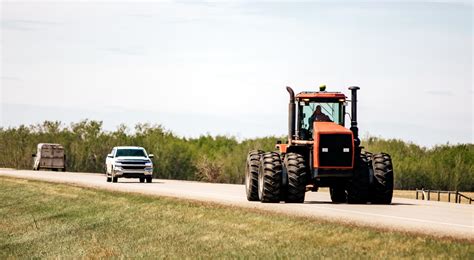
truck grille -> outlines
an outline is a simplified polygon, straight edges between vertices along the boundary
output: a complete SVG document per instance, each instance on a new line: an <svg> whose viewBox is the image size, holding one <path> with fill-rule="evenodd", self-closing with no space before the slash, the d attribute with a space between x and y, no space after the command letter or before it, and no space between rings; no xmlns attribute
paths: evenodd
<svg viewBox="0 0 474 260"><path fill-rule="evenodd" d="M143 165L122 165L122 168L125 169L141 169L141 170L145 169L145 166Z"/></svg>
<svg viewBox="0 0 474 260"><path fill-rule="evenodd" d="M149 161L121 161L122 164L144 164Z"/></svg>
<svg viewBox="0 0 474 260"><path fill-rule="evenodd" d="M352 136L349 134L320 134L318 151L319 157L319 167L352 167L352 156L353 152L352 141Z"/></svg>

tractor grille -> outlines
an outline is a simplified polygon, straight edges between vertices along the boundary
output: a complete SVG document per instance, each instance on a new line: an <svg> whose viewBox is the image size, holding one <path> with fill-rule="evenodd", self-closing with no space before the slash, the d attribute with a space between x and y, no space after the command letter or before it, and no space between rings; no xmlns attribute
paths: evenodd
<svg viewBox="0 0 474 260"><path fill-rule="evenodd" d="M319 167L352 167L352 156L353 152L352 143L352 136L349 134L320 134L318 151L319 157Z"/></svg>

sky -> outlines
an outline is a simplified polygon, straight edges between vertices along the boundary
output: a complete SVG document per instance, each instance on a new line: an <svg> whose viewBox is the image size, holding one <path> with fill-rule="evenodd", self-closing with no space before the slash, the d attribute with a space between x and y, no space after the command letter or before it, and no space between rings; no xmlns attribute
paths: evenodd
<svg viewBox="0 0 474 260"><path fill-rule="evenodd" d="M227 1L208 2L188 1L65 1L57 2L35 1L27 2L1 1L0 50L0 126L5 128L39 123L45 120L61 120L65 125L84 119L101 120L106 130L113 130L122 123L132 129L137 122L159 124L181 136L194 137L205 134L235 136L240 139L287 134L288 96L284 86L291 86L296 92L317 90L319 85L326 84L328 91L341 91L349 96L348 86L359 85L359 127L362 135L401 139L429 147L440 144L473 143L473 26L473 3L469 1Z"/></svg>

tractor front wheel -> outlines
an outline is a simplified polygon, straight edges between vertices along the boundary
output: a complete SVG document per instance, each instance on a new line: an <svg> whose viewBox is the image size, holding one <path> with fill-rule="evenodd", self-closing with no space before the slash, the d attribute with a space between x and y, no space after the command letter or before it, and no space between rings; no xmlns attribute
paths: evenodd
<svg viewBox="0 0 474 260"><path fill-rule="evenodd" d="M370 196L372 204L391 204L393 193L393 184L394 180L393 169L392 161L390 155L384 153L373 155L372 160L373 172L374 176L372 185L371 190L371 196Z"/></svg>
<svg viewBox="0 0 474 260"><path fill-rule="evenodd" d="M259 199L258 190L259 172L260 158L264 151L258 150L253 150L248 153L246 163L245 176L245 180L246 192L248 201L258 201Z"/></svg>
<svg viewBox="0 0 474 260"><path fill-rule="evenodd" d="M286 168L288 179L288 183L285 202L290 203L300 203L304 202L305 195L306 189L307 175L307 171L305 161L303 156L299 154L295 153L289 153L285 155L284 166Z"/></svg>
<svg viewBox="0 0 474 260"><path fill-rule="evenodd" d="M332 186L334 187L330 187L330 193L331 199L333 203L344 203L347 201L347 197L346 192L343 186Z"/></svg>
<svg viewBox="0 0 474 260"><path fill-rule="evenodd" d="M353 178L348 182L347 187L347 202L351 204L364 204L368 202L369 194L369 168L367 159L365 155L362 153L356 165Z"/></svg>
<svg viewBox="0 0 474 260"><path fill-rule="evenodd" d="M282 174L282 170L281 159L278 153L273 152L269 152L262 154L259 167L258 190L258 195L261 202L270 202L274 203L280 201L281 186Z"/></svg>

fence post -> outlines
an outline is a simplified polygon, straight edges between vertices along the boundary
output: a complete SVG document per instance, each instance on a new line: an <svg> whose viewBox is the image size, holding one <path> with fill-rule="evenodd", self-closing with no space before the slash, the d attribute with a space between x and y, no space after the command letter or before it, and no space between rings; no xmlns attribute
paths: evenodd
<svg viewBox="0 0 474 260"><path fill-rule="evenodd" d="M418 200L418 189L416 189L416 200Z"/></svg>
<svg viewBox="0 0 474 260"><path fill-rule="evenodd" d="M429 201L430 199L430 194L431 190L428 190L427 200Z"/></svg>
<svg viewBox="0 0 474 260"><path fill-rule="evenodd" d="M459 193L457 190L455 194L456 195L455 198L455 203L458 203L458 199Z"/></svg>
<svg viewBox="0 0 474 260"><path fill-rule="evenodd" d="M440 201L440 191L438 189L438 196L437 200Z"/></svg>
<svg viewBox="0 0 474 260"><path fill-rule="evenodd" d="M452 192L448 191L448 202L450 202L450 199L451 193Z"/></svg>

